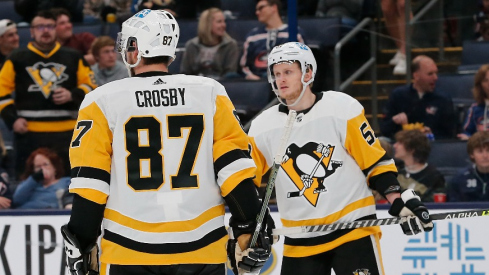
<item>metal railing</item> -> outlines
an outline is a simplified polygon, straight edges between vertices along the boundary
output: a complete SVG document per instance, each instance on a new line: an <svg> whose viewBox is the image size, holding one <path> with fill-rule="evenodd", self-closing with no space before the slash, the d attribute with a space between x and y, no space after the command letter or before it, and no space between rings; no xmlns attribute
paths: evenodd
<svg viewBox="0 0 489 275"><path fill-rule="evenodd" d="M411 81L411 67L412 53L411 55L412 37L411 33L412 31L412 26L424 15L433 7L438 4L439 17L441 21L444 18L443 13L443 0L432 0L427 4L415 15L410 20L410 15L412 11L412 6L411 1L407 0L405 3L405 15L406 21L405 28L405 32L406 40L405 38L406 60L406 82L409 84ZM441 22L438 40L439 52L439 60L444 60L444 48L443 33L444 35L443 26L443 22Z"/></svg>
<svg viewBox="0 0 489 275"><path fill-rule="evenodd" d="M377 42L375 34L375 26L374 21L370 18L365 18L357 25L335 45L334 56L334 87L336 91L342 91L352 84L352 82L370 68L371 69L372 91L372 126L374 129L378 129L377 108L378 104L377 97L377 70L376 66L377 46ZM367 25L369 25L370 37L370 58L357 70L347 79L341 83L341 71L340 56L342 47Z"/></svg>

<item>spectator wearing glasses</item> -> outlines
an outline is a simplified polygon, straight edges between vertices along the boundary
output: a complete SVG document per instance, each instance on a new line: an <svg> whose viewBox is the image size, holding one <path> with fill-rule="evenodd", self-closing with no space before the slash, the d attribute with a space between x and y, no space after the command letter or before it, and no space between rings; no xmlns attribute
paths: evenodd
<svg viewBox="0 0 489 275"><path fill-rule="evenodd" d="M8 19L0 20L0 68L2 67L5 61L7 56L15 49L19 48L19 37L15 22Z"/></svg>
<svg viewBox="0 0 489 275"><path fill-rule="evenodd" d="M288 42L289 38L288 33L288 25L283 23L280 15L281 9L281 0L258 0L256 6L256 14L259 22L265 25L253 29L248 33L244 45L244 51L240 61L240 65L246 79L251 80L255 80L266 79L267 75L267 60L269 52L276 46ZM305 44L301 30L299 27L297 37L297 41Z"/></svg>
<svg viewBox="0 0 489 275"><path fill-rule="evenodd" d="M96 87L93 74L89 66L78 51L63 47L56 40L56 19L50 11L40 11L31 23L31 35L34 40L25 48L15 50L7 59L0 73L0 114L8 127L14 131L14 143L16 155L16 170L19 175L23 170L25 162L30 153L40 147L47 147L54 148L64 161L67 166L65 171L69 171L68 151L80 104L86 94ZM13 90L17 96L12 97Z"/></svg>
<svg viewBox="0 0 489 275"><path fill-rule="evenodd" d="M20 209L57 209L62 208L62 204L58 198L57 192L61 193L68 188L70 181L70 177L64 177L62 159L53 151L47 148L40 148L31 153L25 164L25 169L24 173L21 177L22 181L16 189L13 196L13 207Z"/></svg>
<svg viewBox="0 0 489 275"><path fill-rule="evenodd" d="M119 61L116 54L115 49L115 41L111 37L107 36L101 36L96 39L92 45L91 51L97 63L91 66L92 70L94 73L96 81L98 85L102 85L112 81L121 79L125 78L129 76L127 69L123 62Z"/></svg>
<svg viewBox="0 0 489 275"><path fill-rule="evenodd" d="M66 9L62 8L54 8L50 10L54 15L56 19L56 36L58 41L62 46L72 48L77 50L81 52L87 62L91 65L95 64L95 60L90 50L91 46L93 42L97 37L89 32L73 33L73 26L71 22L71 15Z"/></svg>

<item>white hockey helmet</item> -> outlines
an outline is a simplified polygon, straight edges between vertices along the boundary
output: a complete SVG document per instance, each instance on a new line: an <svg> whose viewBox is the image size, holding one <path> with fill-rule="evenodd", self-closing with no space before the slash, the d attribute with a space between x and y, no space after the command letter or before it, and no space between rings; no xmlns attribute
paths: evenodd
<svg viewBox="0 0 489 275"><path fill-rule="evenodd" d="M289 42L274 47L268 56L268 67L267 72L268 76L268 80L271 85L273 90L282 104L289 106L294 106L299 102L304 94L306 87L314 81L315 76L317 69L317 64L314 56L311 50L308 46L298 42ZM273 72L273 65L284 62L289 63L297 62L296 61L300 63L302 74L301 81L303 85L303 89L300 95L293 104L289 105L283 102L281 98L279 97L278 88L275 81L275 76ZM312 71L312 77L309 81L305 82L304 78L305 78L307 67Z"/></svg>
<svg viewBox="0 0 489 275"><path fill-rule="evenodd" d="M172 58L172 62L175 58L175 53L179 38L180 32L178 24L173 15L167 11L159 10L154 10L144 9L126 20L122 25L122 29L118 36L116 46L117 51L121 54L125 65L133 68L139 64L141 57L145 57L168 56ZM128 64L126 60L126 53L136 49L132 44L136 42L138 53L138 58L136 64Z"/></svg>

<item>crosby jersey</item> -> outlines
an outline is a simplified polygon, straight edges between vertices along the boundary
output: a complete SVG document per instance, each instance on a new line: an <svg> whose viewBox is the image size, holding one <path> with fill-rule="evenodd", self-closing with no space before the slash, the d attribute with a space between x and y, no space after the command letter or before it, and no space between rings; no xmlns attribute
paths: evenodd
<svg viewBox="0 0 489 275"><path fill-rule="evenodd" d="M87 95L81 106L70 149L70 157L72 168L72 180L70 191L99 204L106 204L103 221L104 232L101 242L101 262L126 265L166 265L188 263L225 263L227 258L225 250L227 235L224 225L224 197L243 180L254 177L256 168L248 153L248 138L233 113L234 108L222 85L212 79L196 76L170 75L160 72L148 72L137 76L112 82L100 87Z"/></svg>
<svg viewBox="0 0 489 275"><path fill-rule="evenodd" d="M286 227L327 224L375 218L375 202L368 184L368 178L389 171L397 171L393 160L385 158L385 153L365 117L363 108L358 101L343 93L330 91L317 94L315 104L309 109L298 113L288 140L284 157L276 179L276 197L282 223ZM265 111L253 121L249 133L252 146L252 155L257 167L256 182L261 182L261 176L271 167L280 140L283 133L288 110L283 105L273 107ZM310 233L285 236L284 257L304 257L321 253L332 249L344 243L373 234L380 234L379 226L360 229Z"/></svg>
<svg viewBox="0 0 489 275"><path fill-rule="evenodd" d="M72 131L75 124L79 105L84 96L96 87L93 73L81 54L75 50L61 47L59 43L48 53L44 53L35 48L31 41L26 48L14 51L6 61L0 73L0 110L4 119L9 126L14 122L17 116L25 118L28 122L28 131L33 132L53 132ZM58 105L53 102L52 97L53 91L58 87L63 87L71 92L73 101ZM14 119L9 119L9 112L13 112ZM16 94L14 99L12 94L14 90ZM16 111L12 110L14 103Z"/></svg>

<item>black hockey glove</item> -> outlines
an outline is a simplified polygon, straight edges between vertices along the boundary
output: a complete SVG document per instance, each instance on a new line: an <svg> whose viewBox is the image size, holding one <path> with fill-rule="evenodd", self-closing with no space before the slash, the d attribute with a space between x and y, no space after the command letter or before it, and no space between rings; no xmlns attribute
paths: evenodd
<svg viewBox="0 0 489 275"><path fill-rule="evenodd" d="M79 242L75 236L69 230L67 225L63 225L61 228L61 232L64 240L64 246L66 258L66 264L70 275L99 275L99 267L98 248L97 244L90 245L85 251L81 251Z"/></svg>
<svg viewBox="0 0 489 275"><path fill-rule="evenodd" d="M227 251L230 264L233 270L234 274L239 275L247 273L248 274L258 274L270 256L271 252L271 247L273 240L272 233L272 229L275 228L273 220L267 211L267 214L259 233L256 245L248 248L243 251L237 241L238 237L244 234L253 234L256 226L256 221L248 222L235 222L231 216L230 223L230 228L228 229L229 237L227 247Z"/></svg>
<svg viewBox="0 0 489 275"><path fill-rule="evenodd" d="M390 207L389 212L390 215L395 216L402 217L401 227L405 235L414 235L420 233L424 231L428 232L432 230L434 225L430 218L428 210L424 204L420 201L420 197L416 195L415 191L411 189L407 189L401 193L401 198L397 198Z"/></svg>

